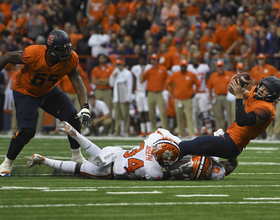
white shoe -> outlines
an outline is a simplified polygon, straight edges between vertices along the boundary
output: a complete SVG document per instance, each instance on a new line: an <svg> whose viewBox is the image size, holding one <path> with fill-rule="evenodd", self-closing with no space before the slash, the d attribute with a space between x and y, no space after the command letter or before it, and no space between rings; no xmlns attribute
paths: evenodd
<svg viewBox="0 0 280 220"><path fill-rule="evenodd" d="M72 137L77 136L77 132L76 129L71 126L68 122L64 121L62 121L58 126L59 130L64 132L68 135Z"/></svg>
<svg viewBox="0 0 280 220"><path fill-rule="evenodd" d="M82 155L78 155L80 156L72 156L72 157L71 161L79 163L83 163L87 161Z"/></svg>
<svg viewBox="0 0 280 220"><path fill-rule="evenodd" d="M44 157L38 154L33 154L31 158L29 158L26 166L30 168L31 167L37 165L39 165L40 167L41 163L46 159Z"/></svg>
<svg viewBox="0 0 280 220"><path fill-rule="evenodd" d="M11 173L10 175L11 170L11 166L9 166L6 164L2 163L0 166L0 177L11 177Z"/></svg>
<svg viewBox="0 0 280 220"><path fill-rule="evenodd" d="M87 126L81 134L84 136L88 136L91 132L89 128Z"/></svg>

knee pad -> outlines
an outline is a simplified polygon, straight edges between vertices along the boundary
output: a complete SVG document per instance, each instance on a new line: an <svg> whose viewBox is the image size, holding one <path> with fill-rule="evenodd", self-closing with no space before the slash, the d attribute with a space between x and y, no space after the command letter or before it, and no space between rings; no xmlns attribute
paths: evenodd
<svg viewBox="0 0 280 220"><path fill-rule="evenodd" d="M27 144L30 140L31 139L35 136L35 133L36 131L32 129L22 128L24 129L19 129L15 135L14 134L13 139L17 141L19 143L23 145Z"/></svg>
<svg viewBox="0 0 280 220"><path fill-rule="evenodd" d="M69 119L68 117L66 121L71 125L79 132L80 132L81 128L81 123L79 119L79 118L76 117L76 115L73 115L69 117Z"/></svg>

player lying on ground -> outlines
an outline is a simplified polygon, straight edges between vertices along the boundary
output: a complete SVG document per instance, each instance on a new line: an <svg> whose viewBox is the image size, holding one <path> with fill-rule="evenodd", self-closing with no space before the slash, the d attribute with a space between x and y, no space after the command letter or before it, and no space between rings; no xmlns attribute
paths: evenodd
<svg viewBox="0 0 280 220"><path fill-rule="evenodd" d="M178 177L182 173L185 178L190 172L195 175L189 176L193 179L204 179L204 177L208 177L208 173L197 175L196 174L198 170L194 165L189 163L185 164L185 160L180 161L179 165L169 168L177 171L173 172L167 172L163 173L162 166L170 166L177 161L179 153L177 146L177 144L182 141L165 129L159 129L143 142L140 147L136 147L129 151L124 150L119 147L106 147L101 150L101 149L79 133L69 124L66 122L62 122L59 126L60 130L65 132L76 140L91 157L88 161L82 164L70 161L64 161L54 160L35 154L29 159L27 166L31 167L35 165L44 165L70 173L78 174L97 179L143 179L152 180L167 179L173 176ZM205 163L204 169L209 169L216 172L216 175L220 177L224 177L224 169L221 165L216 169L212 169L212 163ZM220 173L217 173L218 168Z"/></svg>
<svg viewBox="0 0 280 220"><path fill-rule="evenodd" d="M249 91L241 87L239 80L232 80L228 87L229 91L236 96L236 119L226 131L225 135L217 137L209 135L201 136L189 141L183 141L179 143L180 151L180 158L186 155L193 154L213 156L217 156L222 158L231 159L236 158L249 143L253 139L257 137L268 127L275 117L275 102L277 102L280 95L280 80L274 76L270 76L261 80L258 84ZM243 105L243 99L245 100Z"/></svg>
<svg viewBox="0 0 280 220"><path fill-rule="evenodd" d="M119 147L113 147L109 146L102 149L83 136L67 122L61 122L58 127L62 131L66 132L71 137L77 141L90 156L89 160L84 163L79 163L71 161L63 161L50 159L34 153L28 162L26 166L31 167L35 165L45 165L55 169L61 170L68 173L79 174L97 179L129 179L136 180L140 179L153 180L159 180L163 178L163 167L171 165L177 161L179 156L179 149L178 144L181 140L164 129L159 129L150 135L147 139L143 141L141 145L130 150L124 150Z"/></svg>

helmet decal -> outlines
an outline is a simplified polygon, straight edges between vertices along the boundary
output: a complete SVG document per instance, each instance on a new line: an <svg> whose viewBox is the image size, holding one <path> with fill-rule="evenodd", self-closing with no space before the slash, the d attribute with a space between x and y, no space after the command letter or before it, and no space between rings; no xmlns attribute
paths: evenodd
<svg viewBox="0 0 280 220"><path fill-rule="evenodd" d="M48 45L52 45L53 44L54 36L53 35L49 35L47 42Z"/></svg>

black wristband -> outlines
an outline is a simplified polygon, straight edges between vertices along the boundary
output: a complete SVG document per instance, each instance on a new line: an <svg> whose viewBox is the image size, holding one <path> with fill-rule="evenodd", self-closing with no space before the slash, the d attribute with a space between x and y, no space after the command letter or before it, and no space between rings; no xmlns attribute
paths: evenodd
<svg viewBox="0 0 280 220"><path fill-rule="evenodd" d="M84 103L81 107L81 109L85 108L89 109L89 104L88 103Z"/></svg>

